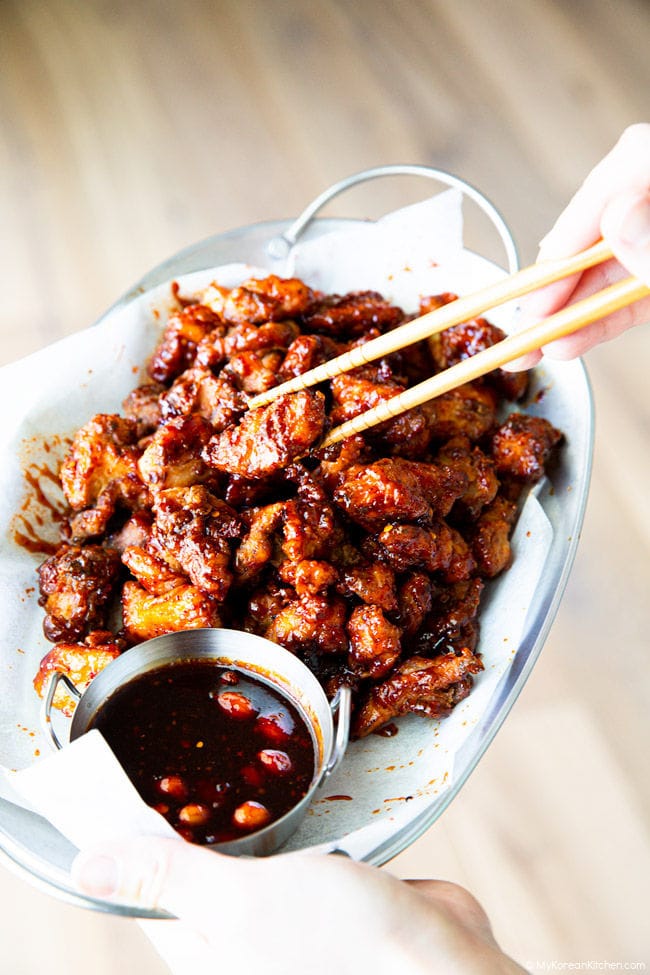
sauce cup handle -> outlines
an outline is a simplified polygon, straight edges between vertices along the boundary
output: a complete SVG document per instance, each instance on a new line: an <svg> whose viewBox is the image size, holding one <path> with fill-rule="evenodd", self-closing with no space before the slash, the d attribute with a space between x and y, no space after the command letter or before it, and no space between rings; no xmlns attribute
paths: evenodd
<svg viewBox="0 0 650 975"><path fill-rule="evenodd" d="M74 684L65 674L59 671L54 671L50 677L40 710L40 721L42 729L51 746L55 749L60 750L63 746L55 731L52 719L52 710L54 697L59 684L62 681L73 696L80 700L82 695L80 690Z"/></svg>
<svg viewBox="0 0 650 975"><path fill-rule="evenodd" d="M344 756L348 744L350 731L352 698L350 687L342 686L337 691L331 702L331 709L335 722L335 731L333 747L327 764L324 770L323 778L329 776L340 764Z"/></svg>

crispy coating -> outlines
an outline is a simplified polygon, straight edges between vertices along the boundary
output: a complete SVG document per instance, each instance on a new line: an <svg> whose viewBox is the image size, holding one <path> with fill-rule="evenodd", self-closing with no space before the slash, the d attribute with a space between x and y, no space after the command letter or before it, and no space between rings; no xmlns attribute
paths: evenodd
<svg viewBox="0 0 650 975"><path fill-rule="evenodd" d="M209 422L197 414L191 414L186 417L178 417L161 426L152 437L138 462L138 469L140 476L153 494L168 489L188 486L211 481L213 474L202 458L201 453L213 432Z"/></svg>
<svg viewBox="0 0 650 975"><path fill-rule="evenodd" d="M67 501L71 508L76 511L92 506L107 488L113 487L121 499L130 506L139 506L144 503L146 493L138 473L137 425L135 421L111 414L97 414L78 431L60 469L60 480Z"/></svg>
<svg viewBox="0 0 650 975"><path fill-rule="evenodd" d="M122 553L122 561L141 586L153 595L161 595L184 584L186 580L182 573L174 572L167 563L142 547L136 546L128 546Z"/></svg>
<svg viewBox="0 0 650 975"><path fill-rule="evenodd" d="M369 536L365 541L363 547L365 554L374 555L389 565L397 572L404 572L416 567L423 568L430 573L449 568L453 555L453 540L451 530L445 522L439 522L429 527L423 527L412 525L388 524L377 536Z"/></svg>
<svg viewBox="0 0 650 975"><path fill-rule="evenodd" d="M195 359L195 366L213 370L225 364L233 356L247 352L258 352L278 350L286 350L298 336L299 330L295 322L288 320L255 325L248 322L216 328L205 337L198 346Z"/></svg>
<svg viewBox="0 0 650 975"><path fill-rule="evenodd" d="M466 476L467 486L462 495L456 500L454 511L462 514L464 518L473 521L477 518L484 506L493 500L498 490L499 482L496 475L494 462L477 446L473 446L468 437L460 436L453 438L441 447L436 456L436 462L452 469L460 471Z"/></svg>
<svg viewBox="0 0 650 975"><path fill-rule="evenodd" d="M412 571L404 576L397 595L399 612L398 620L404 636L408 638L413 636L420 630L432 608L433 596L433 588L429 575L422 571Z"/></svg>
<svg viewBox="0 0 650 975"><path fill-rule="evenodd" d="M387 620L381 607L372 605L363 605L355 608L350 616L347 626L350 642L348 658L348 667L361 678L377 679L386 675L396 663L401 653L401 630Z"/></svg>
<svg viewBox="0 0 650 975"><path fill-rule="evenodd" d="M379 424L368 431L368 438L382 454L388 454L413 459L419 459L425 456L433 438L433 428L426 410L421 407L417 407L401 414L385 423Z"/></svg>
<svg viewBox="0 0 650 975"><path fill-rule="evenodd" d="M390 378L380 381L375 370L370 370L366 367L362 367L332 378L330 385L333 402L333 406L331 414L332 422L336 425L343 423L389 399L404 391L405 387Z"/></svg>
<svg viewBox="0 0 650 975"><path fill-rule="evenodd" d="M464 647L475 648L478 632L476 623L484 584L481 579L475 578L435 589L433 607L418 635L417 642L418 652L424 655L431 655L439 653L444 649Z"/></svg>
<svg viewBox="0 0 650 975"><path fill-rule="evenodd" d="M478 570L483 577L491 579L509 567L511 560L510 534L515 520L517 508L516 504L500 494L481 514L477 521L472 534L471 546Z"/></svg>
<svg viewBox="0 0 650 975"><path fill-rule="evenodd" d="M429 338L428 342L434 364L438 370L443 370L503 340L507 335L502 329L480 317L451 327ZM497 369L488 374L486 381L497 389L500 395L511 401L519 400L525 395L528 385L528 374L524 372L510 373L501 369ZM432 305L429 310L456 299L457 295L449 294L437 296L439 303L434 305L437 297L432 298Z"/></svg>
<svg viewBox="0 0 650 975"><path fill-rule="evenodd" d="M284 503L277 502L264 507L251 509L243 515L249 528L236 552L235 561L235 570L240 584L247 583L256 578L263 569L273 561L277 563L280 559L279 549L279 539L276 532L281 528L284 512Z"/></svg>
<svg viewBox="0 0 650 975"><path fill-rule="evenodd" d="M213 433L219 432L238 420L247 408L247 398L236 386L232 377L225 375L215 376L209 368L195 365L180 375L166 393L160 397L159 406L162 421L166 422L175 417L196 413L211 423Z"/></svg>
<svg viewBox="0 0 650 975"><path fill-rule="evenodd" d="M43 657L33 683L38 697L44 697L48 686L50 675L57 671L66 675L82 694L96 675L121 653L120 644L111 641L104 644L89 645L76 643L58 643ZM68 716L73 715L76 705L76 699L66 690L64 684L60 683L53 700L53 706Z"/></svg>
<svg viewBox="0 0 650 975"><path fill-rule="evenodd" d="M435 516L444 516L448 514L455 500L462 495L467 485L467 476L459 471L431 464L420 463L399 458L385 458L367 466L355 465L347 469L340 487L334 493L334 498L350 518L367 530L372 531L394 521L430 523Z"/></svg>
<svg viewBox="0 0 650 975"><path fill-rule="evenodd" d="M337 596L306 595L288 603L274 618L264 634L267 638L281 645L295 653L315 650L319 653L341 653L347 649L348 639L345 628L347 608L343 599Z"/></svg>
<svg viewBox="0 0 650 975"><path fill-rule="evenodd" d="M278 573L282 581L293 587L298 596L309 595L315 595L325 592L338 581L338 572L336 568L326 561L305 559L297 562L285 561L280 565Z"/></svg>
<svg viewBox="0 0 650 975"><path fill-rule="evenodd" d="M474 442L478 441L496 425L497 409L497 398L493 390L483 384L476 382L460 386L428 402L421 407L427 417L431 438L438 440L445 441L459 435L464 435Z"/></svg>
<svg viewBox="0 0 650 975"><path fill-rule="evenodd" d="M530 483L538 481L544 475L544 467L550 456L552 450L561 440L562 434L545 419L521 413L513 413L493 434L490 441L491 455L495 462L497 474Z"/></svg>
<svg viewBox="0 0 650 975"><path fill-rule="evenodd" d="M150 551L168 565L173 571L185 574L194 586L221 602L225 599L232 581L230 541L241 535L241 520L233 509L225 502L217 498L202 484L189 487L165 490L157 494L154 508L155 518L149 543Z"/></svg>
<svg viewBox="0 0 650 975"><path fill-rule="evenodd" d="M165 386L155 381L151 381L135 388L123 401L122 408L125 417L135 422L137 439L139 439L153 432L161 422L161 406L160 399L165 390Z"/></svg>
<svg viewBox="0 0 650 975"><path fill-rule="evenodd" d="M395 573L389 566L378 562L364 562L345 569L341 571L341 581L338 587L338 591L345 596L355 596L368 605L374 605L388 612L395 612L398 608Z"/></svg>
<svg viewBox="0 0 650 975"><path fill-rule="evenodd" d="M214 311L204 304L191 304L170 316L161 340L148 363L148 373L153 380L167 385L193 364L199 343L222 321Z"/></svg>
<svg viewBox="0 0 650 975"><path fill-rule="evenodd" d="M264 477L284 467L295 458L301 456L322 436L325 420L325 406L322 394L304 391L279 397L267 407L255 410L246 414L238 427L231 427L210 440L203 454L207 463L217 470L254 479Z"/></svg>
<svg viewBox="0 0 650 975"><path fill-rule="evenodd" d="M337 524L333 506L325 502L316 503L308 501L294 500L285 503L283 518L283 535L282 550L289 560L296 562L308 559L327 559L339 538L340 529Z"/></svg>
<svg viewBox="0 0 650 975"><path fill-rule="evenodd" d="M40 596L39 603L46 613L43 625L45 635L52 642L76 642L90 631L104 626L108 603L116 588L120 562L119 556L116 551L96 545L79 546L65 545L40 565L38 571Z"/></svg>
<svg viewBox="0 0 650 975"><path fill-rule="evenodd" d="M314 302L302 317L302 324L305 330L320 333L338 338L360 337L373 328L386 331L398 325L404 318L404 314L400 308L391 305L378 292L368 291L360 291L341 296L337 295L325 296Z"/></svg>
<svg viewBox="0 0 650 975"><path fill-rule="evenodd" d="M138 643L171 632L182 630L220 626L221 622L218 610L218 604L214 598L193 585L181 585L158 595L151 594L134 581L127 581L122 590L122 609L124 633L129 643Z"/></svg>
<svg viewBox="0 0 650 975"><path fill-rule="evenodd" d="M230 323L258 323L277 321L302 315L308 310L313 301L313 291L298 279L282 279L272 274L263 279L249 279L240 286L229 291L214 285L203 296L204 303L223 320Z"/></svg>
<svg viewBox="0 0 650 975"><path fill-rule="evenodd" d="M336 342L326 336L301 334L294 339L288 348L278 377L280 383L296 376L301 375L325 361L333 358L345 351L346 346Z"/></svg>
<svg viewBox="0 0 650 975"><path fill-rule="evenodd" d="M409 713L419 713L431 718L439 718L448 714L459 701L466 697L471 688L471 676L484 669L480 659L466 648L430 659L414 656L400 664L384 681L374 686L361 706L353 721L353 737L361 738L376 730L394 718Z"/></svg>
<svg viewBox="0 0 650 975"><path fill-rule="evenodd" d="M369 451L364 438L360 435L355 435L335 445L325 448L318 453L321 459L315 475L331 495L342 481L345 471L355 464L361 463L369 458Z"/></svg>
<svg viewBox="0 0 650 975"><path fill-rule="evenodd" d="M240 390L247 394L255 395L266 391L277 384L277 376L284 357L283 353L277 349L263 352L251 351L238 353L230 357L229 363L221 375L228 375Z"/></svg>

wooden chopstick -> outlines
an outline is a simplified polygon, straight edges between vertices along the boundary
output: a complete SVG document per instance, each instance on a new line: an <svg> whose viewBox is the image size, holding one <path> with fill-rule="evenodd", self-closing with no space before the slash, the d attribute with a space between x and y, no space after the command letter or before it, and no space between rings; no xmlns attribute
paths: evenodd
<svg viewBox="0 0 650 975"><path fill-rule="evenodd" d="M395 417L463 384L478 378L499 367L610 314L625 306L650 295L650 288L634 277L629 277L564 309L528 328L507 337L498 343L464 360L331 430L320 446L329 446Z"/></svg>
<svg viewBox="0 0 650 975"><path fill-rule="evenodd" d="M324 363L307 372L256 396L249 403L249 410L266 405L281 395L297 391L327 380L419 341L455 325L473 318L485 311L551 283L605 261L613 256L610 248L602 240L583 252L568 258L541 262L523 269L486 288L451 302Z"/></svg>

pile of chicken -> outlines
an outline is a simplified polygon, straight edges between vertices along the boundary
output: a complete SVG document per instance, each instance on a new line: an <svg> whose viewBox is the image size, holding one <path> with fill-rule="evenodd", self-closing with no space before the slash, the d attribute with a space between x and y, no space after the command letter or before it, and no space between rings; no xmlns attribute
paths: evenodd
<svg viewBox="0 0 650 975"><path fill-rule="evenodd" d="M173 289L175 306L147 368L148 378L125 399L122 415L97 414L77 432L59 473L69 510L59 549L38 568L45 636L56 645L44 658L34 684L41 695L51 670L63 670L82 688L113 658L141 641L175 630L224 626L250 631L279 643L306 662L331 696L343 682L354 689L354 736L362 737L410 711L441 718L467 695L482 664L477 652L479 603L484 582L509 567L509 539L522 489L539 479L561 434L546 420L515 411L502 423L504 401L522 400L528 376L496 371L332 448L318 448L325 432L423 379L500 340L504 333L485 319L476 319L310 390L279 397L267 407L246 411L250 398L406 321L405 313L372 291L323 296L297 280L270 276L229 290L215 285L189 300ZM421 314L455 298L446 293L421 300ZM57 704L69 707L63 692Z"/></svg>

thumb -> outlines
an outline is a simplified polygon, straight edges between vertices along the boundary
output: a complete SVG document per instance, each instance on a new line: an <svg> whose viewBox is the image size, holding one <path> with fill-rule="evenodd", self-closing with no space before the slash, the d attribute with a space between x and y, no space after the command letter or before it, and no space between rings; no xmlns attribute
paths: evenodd
<svg viewBox="0 0 650 975"><path fill-rule="evenodd" d="M604 209L601 221L602 236L607 240L619 262L638 278L650 286L650 193L629 192L621 194L613 198Z"/></svg>
<svg viewBox="0 0 650 975"><path fill-rule="evenodd" d="M226 898L231 887L230 880L234 865L234 859L191 844L181 839L164 839L152 837L138 837L131 839L107 843L84 850L77 856L72 866L72 878L81 893L91 897L119 902L152 910L161 909L193 922L199 929L203 920L214 914L220 894Z"/></svg>

